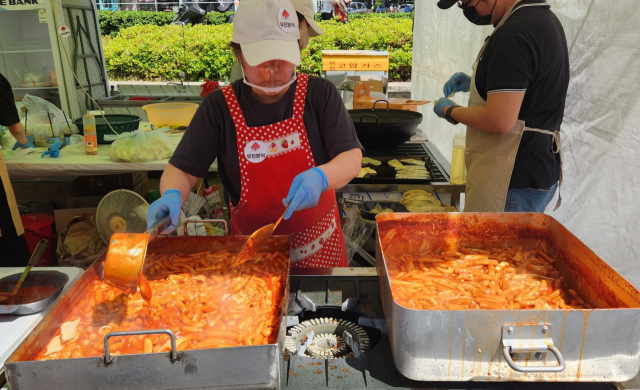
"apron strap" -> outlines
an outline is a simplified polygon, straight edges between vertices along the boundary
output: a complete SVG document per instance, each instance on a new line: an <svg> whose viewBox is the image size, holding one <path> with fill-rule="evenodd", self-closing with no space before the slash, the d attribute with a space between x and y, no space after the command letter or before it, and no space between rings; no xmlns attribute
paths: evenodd
<svg viewBox="0 0 640 390"><path fill-rule="evenodd" d="M530 128L525 127L525 131L531 131L549 135L553 136L552 148L552 152L559 155L560 161L559 186L558 184L558 200L554 209L555 212L560 206L562 202L561 191L563 180L563 158L562 153L561 142L560 129L556 130L552 132L547 130L540 129Z"/></svg>

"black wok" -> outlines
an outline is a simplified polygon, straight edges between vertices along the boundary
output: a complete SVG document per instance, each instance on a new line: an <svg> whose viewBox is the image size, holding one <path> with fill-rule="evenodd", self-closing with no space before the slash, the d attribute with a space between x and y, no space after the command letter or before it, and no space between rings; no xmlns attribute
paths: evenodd
<svg viewBox="0 0 640 390"><path fill-rule="evenodd" d="M375 221L377 215L380 215L371 211L379 204L383 209L390 209L394 212L406 212L408 211L405 206L398 202L382 201L371 201L367 202L362 202L357 204L357 208L359 212L360 217L367 220L371 221Z"/></svg>
<svg viewBox="0 0 640 390"><path fill-rule="evenodd" d="M357 136L365 150L388 151L408 141L415 133L418 126L421 122L423 117L420 113L412 111L390 109L386 108L367 109L349 110L349 114L354 124ZM387 101L382 100L374 102L374 108L377 102L383 102L389 104Z"/></svg>

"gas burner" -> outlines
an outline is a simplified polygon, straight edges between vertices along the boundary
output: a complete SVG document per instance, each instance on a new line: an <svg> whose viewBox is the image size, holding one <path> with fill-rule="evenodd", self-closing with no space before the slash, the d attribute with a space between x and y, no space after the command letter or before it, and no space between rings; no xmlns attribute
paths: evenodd
<svg viewBox="0 0 640 390"><path fill-rule="evenodd" d="M321 359L340 359L354 356L354 352L348 347L344 339L344 332L349 333L353 338L359 342L361 350L364 351L368 349L370 344L369 337L365 331L359 326L352 322L333 318L318 318L304 321L290 329L285 340L285 347L288 353L293 354L297 354L299 350L305 355L309 357Z"/></svg>
<svg viewBox="0 0 640 390"><path fill-rule="evenodd" d="M315 335L311 343L306 351L309 356L322 359L335 358L344 355L346 345L343 338L335 335L336 334L324 333L326 334Z"/></svg>

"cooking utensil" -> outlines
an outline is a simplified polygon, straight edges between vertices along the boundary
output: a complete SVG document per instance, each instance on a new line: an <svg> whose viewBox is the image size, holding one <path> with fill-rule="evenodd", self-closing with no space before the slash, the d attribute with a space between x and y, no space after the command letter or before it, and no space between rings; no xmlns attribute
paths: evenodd
<svg viewBox="0 0 640 390"><path fill-rule="evenodd" d="M354 124L358 138L363 146L367 150L390 150L408 141L415 133L418 126L421 122L423 117L421 113L412 111L389 109L389 102L383 100L374 101L374 109L368 109L348 110L349 114ZM376 104L380 102L387 103L387 109L376 109Z"/></svg>
<svg viewBox="0 0 640 390"><path fill-rule="evenodd" d="M11 293L0 293L0 304L4 304L9 303L18 304L22 301L22 297L16 294L26 278L29 273L31 269L37 262L40 258L44 251L48 245L48 240L43 239L38 242L32 254L27 266L20 277Z"/></svg>
<svg viewBox="0 0 640 390"><path fill-rule="evenodd" d="M264 246L268 239L270 238L288 210L291 204L290 202L282 214L275 223L267 225L257 230L250 236L237 257L236 261L234 265L238 266L247 261L258 252L260 248Z"/></svg>
<svg viewBox="0 0 640 390"><path fill-rule="evenodd" d="M536 213L397 213L380 215L377 219L378 236L376 248L377 268L379 273L383 307L395 365L399 373L412 380L459 381L477 380L481 377L485 381L520 381L555 382L626 381L634 377L640 368L640 331L633 324L640 320L640 292L564 227L550 216ZM465 246L474 248L521 247L525 250L536 250L542 242L555 260L554 266L576 292L596 309L542 310L422 310L410 309L398 304L391 290L392 277L387 266L389 258L428 252L455 249Z"/></svg>
<svg viewBox="0 0 640 390"><path fill-rule="evenodd" d="M0 315L27 315L37 313L43 310L60 295L69 278L66 274L56 271L31 271L21 286L23 291L28 289L37 293L35 296L30 295L25 297L21 297L21 302L0 303ZM0 291L11 290L20 278L21 274L14 274L0 279Z"/></svg>
<svg viewBox="0 0 640 390"><path fill-rule="evenodd" d="M140 281L148 244L170 224L170 216L167 215L156 222L144 233L116 233L112 234L106 256L104 271L104 282L120 289L126 292L135 292Z"/></svg>
<svg viewBox="0 0 640 390"><path fill-rule="evenodd" d="M94 283L100 280L104 263L103 256L92 265L30 333L7 360L4 366L9 388L32 389L65 390L75 388L115 388L123 390L137 390L146 388L161 389L210 389L214 388L257 389L281 389L284 339L286 332L287 300L282 297L289 297L289 275L284 275L285 288L275 296L281 303L276 310L283 315L282 330L277 327L272 331L278 334L278 342L270 344L225 348L214 348L178 351L180 361L172 362L169 353L164 352L143 354L139 353L111 356L109 364L105 364L105 355L89 357L34 361L33 355L46 347L68 312L82 300L89 302L94 296ZM213 253L226 250L230 253L238 253L246 241L246 237L224 236L181 237L163 237L152 242L149 246L149 253L169 256L176 253L191 254L206 251ZM273 253L277 251L289 258L290 238L285 236L274 236L267 244L266 250ZM170 341L169 336L160 336L161 343ZM51 367L55 367L56 375L51 375ZM133 340L132 336L123 340ZM104 345L104 340L100 338L100 343Z"/></svg>

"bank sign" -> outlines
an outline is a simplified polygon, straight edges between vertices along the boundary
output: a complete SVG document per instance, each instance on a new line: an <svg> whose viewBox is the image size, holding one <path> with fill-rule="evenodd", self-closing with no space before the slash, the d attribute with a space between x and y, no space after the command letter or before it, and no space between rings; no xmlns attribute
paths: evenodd
<svg viewBox="0 0 640 390"><path fill-rule="evenodd" d="M0 11L11 11L29 9L43 8L46 6L47 0L0 0Z"/></svg>

